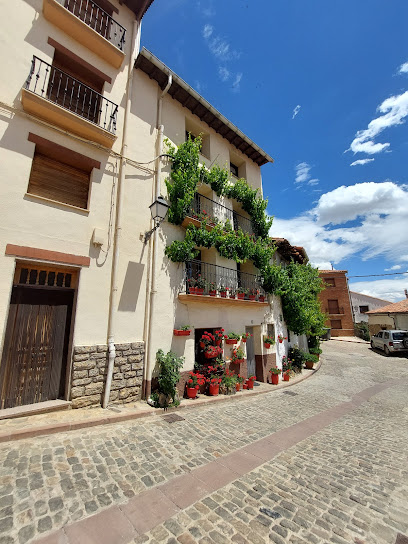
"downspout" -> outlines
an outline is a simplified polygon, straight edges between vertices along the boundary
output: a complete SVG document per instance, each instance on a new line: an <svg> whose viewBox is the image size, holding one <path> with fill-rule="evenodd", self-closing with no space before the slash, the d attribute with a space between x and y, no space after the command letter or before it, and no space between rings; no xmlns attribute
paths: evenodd
<svg viewBox="0 0 408 544"><path fill-rule="evenodd" d="M116 353L115 352L115 315L117 306L118 290L118 277L117 273L118 269L120 243L122 227L123 187L125 176L127 162L125 158L127 155L128 123L130 112L135 59L140 49L140 39L141 21L135 19L133 23L132 38L132 48L128 68L128 74L126 94L126 104L124 118L122 144L117 192L116 221L111 277L111 287L108 322L108 365L103 402L102 407L107 408L109 402L112 378Z"/></svg>
<svg viewBox="0 0 408 544"><path fill-rule="evenodd" d="M151 270L150 308L149 317L149 322L146 351L147 355L145 367L144 382L144 395L147 400L150 395L151 391L151 376L153 364L155 357L153 353L153 345L152 340L156 294L156 268L158 245L158 230L155 230L151 238L153 246ZM160 95L158 100L157 121L158 136L157 149L156 176L155 191L154 200L160 196L161 184L161 171L162 169L161 156L163 152L163 141L164 127L162 124L162 104L164 96L166 95L172 84L172 75L169 74L166 86Z"/></svg>

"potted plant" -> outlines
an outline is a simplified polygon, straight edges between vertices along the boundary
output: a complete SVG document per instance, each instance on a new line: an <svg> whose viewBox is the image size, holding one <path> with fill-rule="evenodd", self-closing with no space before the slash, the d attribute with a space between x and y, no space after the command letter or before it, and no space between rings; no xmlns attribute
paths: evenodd
<svg viewBox="0 0 408 544"><path fill-rule="evenodd" d="M190 372L189 377L186 383L186 390L187 398L194 399L196 398L198 390L203 383L205 383L204 377L200 374L192 372Z"/></svg>
<svg viewBox="0 0 408 544"><path fill-rule="evenodd" d="M256 380L256 376L255 375L251 375L253 376L248 377L246 381L246 388L249 389L253 389L254 385L254 381Z"/></svg>
<svg viewBox="0 0 408 544"><path fill-rule="evenodd" d="M217 287L215 282L208 282L208 287L209 295L215 297L217 292Z"/></svg>
<svg viewBox="0 0 408 544"><path fill-rule="evenodd" d="M237 377L236 376L232 371L228 370L226 370L221 379L221 390L224 394L228 395L231 394L235 394L236 390Z"/></svg>
<svg viewBox="0 0 408 544"><path fill-rule="evenodd" d="M254 288L250 288L248 294L249 301L250 300L255 301L257 296L259 292L258 289Z"/></svg>
<svg viewBox="0 0 408 544"><path fill-rule="evenodd" d="M201 276L201 274L198 274L196 281L195 288L196 286L195 294L199 295L203 295L205 287L206 287L206 282Z"/></svg>
<svg viewBox="0 0 408 544"><path fill-rule="evenodd" d="M263 294L259 294L258 301L260 302L264 302L265 300L265 295Z"/></svg>
<svg viewBox="0 0 408 544"><path fill-rule="evenodd" d="M279 344L280 343L284 342L282 341L285 340L288 338L283 336L284 335L279 334L278 337Z"/></svg>
<svg viewBox="0 0 408 544"><path fill-rule="evenodd" d="M286 356L282 356L282 370L283 380L285 381L289 381L292 368L292 363L290 359L289 360Z"/></svg>
<svg viewBox="0 0 408 544"><path fill-rule="evenodd" d="M221 378L216 375L212 375L207 379L208 387L208 394L211 396L217 396L219 393L219 387L221 382Z"/></svg>
<svg viewBox="0 0 408 544"><path fill-rule="evenodd" d="M215 345L215 338L213 334L208 332L206 330L200 339L200 343L199 344L202 349L209 345Z"/></svg>
<svg viewBox="0 0 408 544"><path fill-rule="evenodd" d="M244 358L245 354L242 348L240 347L236 348L235 347L232 351L231 359L231 363L238 364L240 364L244 362Z"/></svg>
<svg viewBox="0 0 408 544"><path fill-rule="evenodd" d="M229 298L231 299L235 299L236 297L236 290L232 289L229 289Z"/></svg>
<svg viewBox="0 0 408 544"><path fill-rule="evenodd" d="M248 338L254 335L249 333L245 333L241 335L242 342L245 343L246 343Z"/></svg>
<svg viewBox="0 0 408 544"><path fill-rule="evenodd" d="M173 334L174 332L174 336L189 336L191 332L189 325L184 325L178 329L174 329Z"/></svg>
<svg viewBox="0 0 408 544"><path fill-rule="evenodd" d="M223 329L219 329L214 332L215 344L216 346L220 346L224 337L224 334L225 330Z"/></svg>
<svg viewBox="0 0 408 544"><path fill-rule="evenodd" d="M188 289L190 294L196 294L196 280L192 277L188 279Z"/></svg>
<svg viewBox="0 0 408 544"><path fill-rule="evenodd" d="M272 367L269 372L270 372L271 376L271 380L273 385L278 385L279 381L279 374L281 373L281 369L274 367Z"/></svg>
<svg viewBox="0 0 408 544"><path fill-rule="evenodd" d="M312 353L308 353L306 354L305 355L305 365L307 369L312 370L314 366L314 364L318 362L319 360L318 356Z"/></svg>
<svg viewBox="0 0 408 544"><path fill-rule="evenodd" d="M246 294L247 294L248 290L247 289L242 287L238 287L237 291L237 295L238 299L244 299Z"/></svg>
<svg viewBox="0 0 408 544"><path fill-rule="evenodd" d="M177 384L181 377L180 370L184 363L184 357L178 357L174 352L170 351L166 354L160 348L156 354L156 360L158 364L159 373L158 376L158 389L151 395L150 400L155 407L167 408L169 406L178 406L180 402L177 391Z"/></svg>
<svg viewBox="0 0 408 544"><path fill-rule="evenodd" d="M207 345L204 349L204 354L205 358L210 359L218 357L222 352L222 348L218 346L211 345Z"/></svg>
<svg viewBox="0 0 408 544"><path fill-rule="evenodd" d="M222 284L220 284L219 289L220 296L223 298L227 298L227 295L229 288L225 286Z"/></svg>
<svg viewBox="0 0 408 544"><path fill-rule="evenodd" d="M269 349L271 346L271 345L275 344L275 339L270 336L265 336L264 339L264 344L265 348Z"/></svg>
<svg viewBox="0 0 408 544"><path fill-rule="evenodd" d="M240 391L242 385L244 381L244 377L239 374L238 374L236 378L237 378L236 383L236 391Z"/></svg>
<svg viewBox="0 0 408 544"><path fill-rule="evenodd" d="M226 343L226 344L230 344L232 345L237 343L240 339L240 335L237 334L233 332L229 332L228 334L224 336Z"/></svg>

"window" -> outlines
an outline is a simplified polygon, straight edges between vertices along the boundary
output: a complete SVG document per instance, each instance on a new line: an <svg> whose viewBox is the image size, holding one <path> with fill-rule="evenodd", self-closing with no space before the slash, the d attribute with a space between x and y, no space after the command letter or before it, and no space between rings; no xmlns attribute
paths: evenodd
<svg viewBox="0 0 408 544"><path fill-rule="evenodd" d="M209 159L211 157L210 150L210 134L203 132L203 126L193 120L186 118L185 127L185 137L187 142L189 137L194 141L199 136L200 136L202 143L200 154Z"/></svg>
<svg viewBox="0 0 408 544"><path fill-rule="evenodd" d="M328 303L328 313L331 314L339 314L340 312L338 302L338 300L330 300L329 298Z"/></svg>
<svg viewBox="0 0 408 544"><path fill-rule="evenodd" d="M388 339L390 338L390 334L387 332L385 332L383 336L384 339Z"/></svg>
<svg viewBox="0 0 408 544"><path fill-rule="evenodd" d="M185 136L185 141L189 141L187 140L190 139L194 142L197 138L198 137L191 132L187 130L186 129Z"/></svg>
<svg viewBox="0 0 408 544"><path fill-rule="evenodd" d="M341 320L332 320L330 321L331 325L331 328L334 329L342 329L342 324Z"/></svg>
<svg viewBox="0 0 408 544"><path fill-rule="evenodd" d="M270 338L275 338L275 328L274 324L268 324L267 327L267 336L272 337Z"/></svg>
<svg viewBox="0 0 408 544"><path fill-rule="evenodd" d="M30 132L28 139L36 144L27 191L28 194L37 196L81 208L87 209L88 205L91 173L93 168L100 168L99 162L31 133Z"/></svg>
<svg viewBox="0 0 408 544"><path fill-rule="evenodd" d="M230 173L236 177L239 177L238 168L238 166L231 162L230 163Z"/></svg>
<svg viewBox="0 0 408 544"><path fill-rule="evenodd" d="M369 311L369 306L367 305L365 306L359 306L359 312L361 313L365 313Z"/></svg>
<svg viewBox="0 0 408 544"><path fill-rule="evenodd" d="M326 285L326 287L335 287L335 279L333 278L324 278L324 281Z"/></svg>

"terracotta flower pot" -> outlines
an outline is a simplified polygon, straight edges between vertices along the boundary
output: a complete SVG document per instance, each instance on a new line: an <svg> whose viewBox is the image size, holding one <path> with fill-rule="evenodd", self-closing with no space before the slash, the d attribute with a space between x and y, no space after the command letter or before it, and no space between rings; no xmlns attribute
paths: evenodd
<svg viewBox="0 0 408 544"><path fill-rule="evenodd" d="M222 341L221 339L217 339L219 340L215 340L215 344L216 346L220 346Z"/></svg>
<svg viewBox="0 0 408 544"><path fill-rule="evenodd" d="M282 343L283 341L283 339L278 339L279 343Z"/></svg>
<svg viewBox="0 0 408 544"><path fill-rule="evenodd" d="M249 295L249 300L254 301L256 300L256 295Z"/></svg>
<svg viewBox="0 0 408 544"><path fill-rule="evenodd" d="M312 370L314 367L314 362L310 361L305 361L306 370L307 369Z"/></svg>
<svg viewBox="0 0 408 544"><path fill-rule="evenodd" d="M195 294L198 295L203 295L204 293L204 288L196 288L196 290Z"/></svg>
<svg viewBox="0 0 408 544"><path fill-rule="evenodd" d="M271 345L268 343L264 343L265 348L269 349Z"/></svg>
<svg viewBox="0 0 408 544"><path fill-rule="evenodd" d="M221 297L223 298L227 298L227 292L225 291L221 291L220 294Z"/></svg>
<svg viewBox="0 0 408 544"><path fill-rule="evenodd" d="M227 345L228 344L232 345L237 343L239 341L236 339L231 339L227 338L225 341Z"/></svg>
<svg viewBox="0 0 408 544"><path fill-rule="evenodd" d="M210 290L209 293L210 296L215 297L216 295L216 291L214 290Z"/></svg>
<svg viewBox="0 0 408 544"><path fill-rule="evenodd" d="M209 359L217 357L218 353L219 352L213 351L206 351L204 354L205 358Z"/></svg>
<svg viewBox="0 0 408 544"><path fill-rule="evenodd" d="M189 287L189 293L192 294L196 294L196 287Z"/></svg>
<svg viewBox="0 0 408 544"><path fill-rule="evenodd" d="M209 384L209 395L212 396L217 396L219 393L219 384Z"/></svg>
<svg viewBox="0 0 408 544"><path fill-rule="evenodd" d="M247 380L246 385L247 383L247 389L253 389L254 385L254 381L252 380Z"/></svg>
<svg viewBox="0 0 408 544"><path fill-rule="evenodd" d="M258 301L260 302L264 302L265 300L265 296L263 295L259 295L259 297Z"/></svg>
<svg viewBox="0 0 408 544"><path fill-rule="evenodd" d="M271 380L273 385L278 385L279 381L279 375L277 374L271 374Z"/></svg>
<svg viewBox="0 0 408 544"><path fill-rule="evenodd" d="M245 298L245 293L238 293L237 295L238 299L239 299L241 300Z"/></svg>
<svg viewBox="0 0 408 544"><path fill-rule="evenodd" d="M189 330L178 330L174 329L174 336L189 336L191 331Z"/></svg>
<svg viewBox="0 0 408 544"><path fill-rule="evenodd" d="M244 390L248 389L248 387L246 383L243 384L243 388Z"/></svg>
<svg viewBox="0 0 408 544"><path fill-rule="evenodd" d="M236 364L242 364L244 361L243 357L242 359L237 359L233 361L231 361L231 363Z"/></svg>
<svg viewBox="0 0 408 544"><path fill-rule="evenodd" d="M283 380L285 381L289 381L290 377L289 374L285 373L283 375Z"/></svg>
<svg viewBox="0 0 408 544"><path fill-rule="evenodd" d="M242 338L242 342L245 343L247 342L247 338Z"/></svg>
<svg viewBox="0 0 408 544"><path fill-rule="evenodd" d="M234 294L230 294L229 297L231 299L235 299L236 297L236 295Z"/></svg>
<svg viewBox="0 0 408 544"><path fill-rule="evenodd" d="M205 346L204 342L199 341L201 342L199 344L201 348L204 348Z"/></svg>
<svg viewBox="0 0 408 544"><path fill-rule="evenodd" d="M188 387L186 388L187 396L190 399L195 399L197 395L197 390L194 386L193 388Z"/></svg>
<svg viewBox="0 0 408 544"><path fill-rule="evenodd" d="M241 387L241 383L237 382L235 385L236 389L236 391L240 391Z"/></svg>

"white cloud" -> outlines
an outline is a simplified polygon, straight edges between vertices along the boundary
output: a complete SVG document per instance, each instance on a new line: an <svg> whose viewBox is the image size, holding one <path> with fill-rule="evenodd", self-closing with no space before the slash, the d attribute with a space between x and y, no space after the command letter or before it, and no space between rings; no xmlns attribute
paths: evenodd
<svg viewBox="0 0 408 544"><path fill-rule="evenodd" d="M396 278L382 279L362 281L355 281L350 278L349 285L350 290L392 302L396 302L405 299L404 291L407 287L408 283L408 274L399 276Z"/></svg>
<svg viewBox="0 0 408 544"><path fill-rule="evenodd" d="M213 34L213 26L209 24L206 24L203 29L203 36L206 40L207 39Z"/></svg>
<svg viewBox="0 0 408 544"><path fill-rule="evenodd" d="M385 271L390 271L399 270L403 267L400 265L395 265L389 268L386 268Z"/></svg>
<svg viewBox="0 0 408 544"><path fill-rule="evenodd" d="M219 67L218 72L220 77L223 82L225 82L229 79L231 74L230 72L227 68L223 67Z"/></svg>
<svg viewBox="0 0 408 544"><path fill-rule="evenodd" d="M319 180L318 178L311 179L310 171L312 167L306 162L303 162L296 165L295 169L296 173L295 184L299 184L297 188L300 188L300 184L305 183L312 186L318 184Z"/></svg>
<svg viewBox="0 0 408 544"><path fill-rule="evenodd" d="M408 254L401 254L403 249L408 247L408 229L401 227L408 224L408 187L389 181L379 183L362 183L347 187L343 186L321 195L315 207L301 215L290 219L281 219L275 217L270 233L271 237L285 237L294 245L304 246L312 263L323 268L329 268L331 263L337 264L347 258L359 255L363 261L376 257L383 257L392 262L408 263ZM346 223L355 220L355 225L351 226Z"/></svg>
<svg viewBox="0 0 408 544"><path fill-rule="evenodd" d="M399 67L399 72L400 74L404 73L408 73L408 62L407 62L403 64Z"/></svg>
<svg viewBox="0 0 408 544"><path fill-rule="evenodd" d="M301 108L301 107L302 106L298 105L294 108L292 118L293 120L298 114Z"/></svg>
<svg viewBox="0 0 408 544"><path fill-rule="evenodd" d="M351 163L350 166L363 165L364 165L368 163L372 162L376 159L372 158L366 158L368 159L363 159L357 160Z"/></svg>
<svg viewBox="0 0 408 544"><path fill-rule="evenodd" d="M240 88L240 84L243 74L241 73L237 73L234 81L232 85L233 91L235 92L239 92Z"/></svg>
<svg viewBox="0 0 408 544"><path fill-rule="evenodd" d="M374 143L374 140L384 129L405 123L405 118L408 114L408 90L400 95L392 96L386 99L376 110L383 114L370 122L367 129L358 131L354 139L351 144L349 149L355 153L362 152L371 155L382 152L390 147L390 143Z"/></svg>

